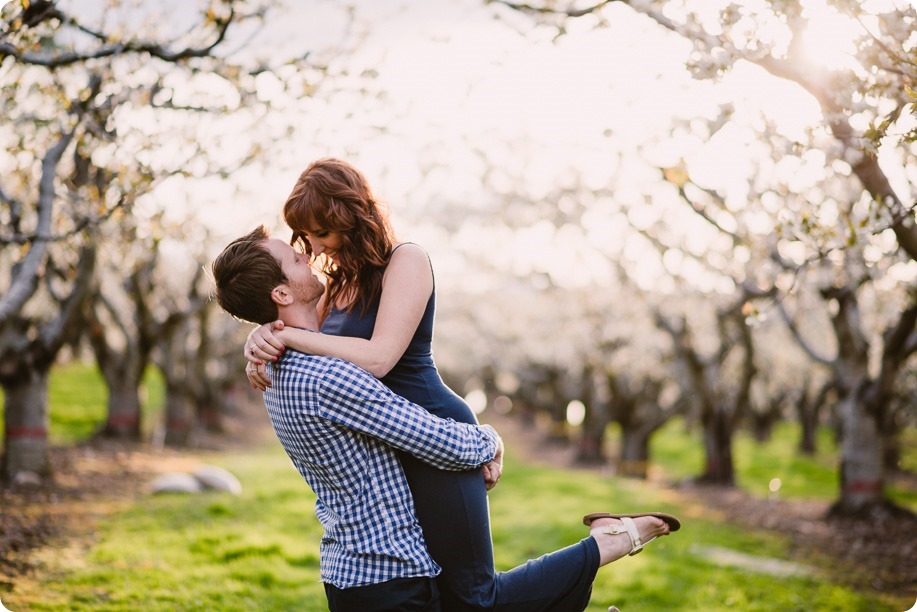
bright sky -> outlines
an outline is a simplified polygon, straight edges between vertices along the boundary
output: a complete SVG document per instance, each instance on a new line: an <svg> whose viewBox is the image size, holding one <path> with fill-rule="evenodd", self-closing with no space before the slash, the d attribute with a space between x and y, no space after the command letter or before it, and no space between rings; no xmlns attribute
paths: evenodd
<svg viewBox="0 0 917 612"><path fill-rule="evenodd" d="M614 187L615 199L631 207L631 222L647 223L660 214L660 194L647 205L648 184L658 181L658 173L643 160L662 167L686 158L696 179L722 183L722 176L744 177L751 167L756 134L727 126L707 143L672 132L672 118L714 118L719 104L733 101L737 118L751 119L760 110L798 138L820 117L816 103L793 86L777 82L753 66L738 66L720 86L690 78L683 66L692 46L626 7L612 4L603 11L609 26L593 29L588 19L568 21L569 34L555 41L553 29L533 27L530 18L478 0L355 0L358 25L348 32L345 4L331 0L299 0L273 10L268 28L250 44L278 56L313 48L316 61L329 61L336 70L345 65L351 77L339 81L352 91L326 95L333 83L322 85L316 96L285 100L270 77L262 78L261 93L281 110L274 121L296 126L293 134L275 142L269 168L254 167L234 174L242 195L233 193L233 185L214 182L203 194L163 193L171 201L185 200L207 214L213 229L230 239L263 222L280 229L279 209L300 171L314 158L331 155L348 158L366 173L378 194L391 205L392 218L404 237L424 242L441 266L449 268L449 247L511 250L518 272L545 271L546 261L583 250L577 284L588 284L610 273L607 265L588 255L587 242L624 241L619 217L594 215L588 236L573 228L557 234L536 223L528 230L509 235L504 228L483 228L447 235L437 227L437 213L448 202L472 209L493 206L492 197L482 191L483 153L503 178L495 182L509 190L523 187L534 202L558 185L577 180L593 188ZM830 12L824 0L803 0L806 13L817 16L804 41L813 61L835 68L844 64L855 24ZM742 200L745 186L741 181L725 188L731 197ZM659 263L644 262L647 280L660 275ZM376 95L360 96L351 90L362 83ZM355 77L369 70L378 76L367 83ZM805 167L794 168L796 181L805 181Z"/></svg>
<svg viewBox="0 0 917 612"><path fill-rule="evenodd" d="M480 152L504 174L507 187L518 178L535 199L574 174L594 188L607 187L613 173L625 168L637 180L643 172L618 156L642 144L667 139L671 115L695 116L713 113L708 84L690 79L682 67L690 44L666 34L627 8L607 10L612 27L588 31L571 22L571 34L553 43L553 30L533 28L528 18L472 0L408 0L396 3L367 0L357 3L359 17L372 25L360 42L342 35L345 14L336 3L319 1L294 3L271 30L271 44L281 52L305 40L313 40L318 48L333 44L353 49L346 59L354 75L370 69L379 74L369 87L386 93L374 100L343 93L330 99L300 100L284 112L284 121L296 114L296 136L277 143L274 156L278 163L269 177L258 171L250 183L241 172L238 180L256 186L257 204L243 198L221 203L221 221L233 235L276 213L298 174L310 160L323 155L345 156L366 172L377 191L389 203L397 226L414 225L445 202L464 202L471 208L482 206L481 177L485 169ZM544 252L543 236L532 230L527 248L525 234L513 240L517 251L530 251L531 258ZM636 188L621 184L622 193L641 198ZM271 95L271 82L264 82L264 95Z"/></svg>

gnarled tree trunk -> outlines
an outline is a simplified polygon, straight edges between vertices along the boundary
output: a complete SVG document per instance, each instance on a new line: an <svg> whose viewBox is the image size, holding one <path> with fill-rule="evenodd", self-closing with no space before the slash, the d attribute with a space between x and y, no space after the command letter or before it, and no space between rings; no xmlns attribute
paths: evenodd
<svg viewBox="0 0 917 612"><path fill-rule="evenodd" d="M804 455L813 455L816 450L816 435L822 408L825 404L828 395L834 388L834 383L828 380L820 389L815 399L810 401L808 382L802 389L796 405L798 421L801 429L801 433L798 450Z"/></svg>
<svg viewBox="0 0 917 612"><path fill-rule="evenodd" d="M679 404L677 400L668 406L663 406L662 393L665 385L661 381L652 379L644 379L635 384L629 383L627 378L610 371L605 375L611 396L610 407L611 418L621 426L621 445L617 469L620 475L638 478L647 478L649 463L649 442L652 434L665 424L677 411Z"/></svg>
<svg viewBox="0 0 917 612"><path fill-rule="evenodd" d="M862 398L862 391L867 382L861 379L838 403L838 412L843 424L840 445L841 462L840 469L841 496L832 508L832 513L844 515L855 515L869 511L872 507L884 505L884 471L882 461L882 446L877 422L874 415L868 412Z"/></svg>
<svg viewBox="0 0 917 612"><path fill-rule="evenodd" d="M49 420L48 392L49 372L60 349L66 341L74 336L76 324L95 268L95 246L87 245L81 249L69 294L60 301L55 317L43 323L15 318L0 326L0 382L4 390L5 443L2 462L4 478L8 480L23 471L34 472L43 477L53 477L50 463L48 434Z"/></svg>
<svg viewBox="0 0 917 612"><path fill-rule="evenodd" d="M49 425L48 390L49 367L23 369L17 377L5 377L3 381L4 400L5 436L3 463L3 477L11 482L19 472L32 472L44 477L50 476L48 429Z"/></svg>
<svg viewBox="0 0 917 612"><path fill-rule="evenodd" d="M658 312L656 317L657 323L672 336L675 352L683 366L691 395L698 408L706 456L704 471L698 479L703 482L728 486L735 485L732 445L733 435L738 424L748 410L751 384L756 373L754 347L750 330L740 310L750 296L744 287L736 302L718 313L719 329L719 346L710 357L702 358L695 346L685 317L676 325ZM736 348L741 348L741 376L739 381L728 387L722 379L722 366L730 352Z"/></svg>
<svg viewBox="0 0 917 612"><path fill-rule="evenodd" d="M124 345L121 350L114 350L103 328L106 323L95 316L90 305L90 316L92 320L89 331L89 338L100 370L108 388L107 413L106 422L97 435L127 440L139 440L141 436L141 404L139 391L149 352L142 354L136 339L125 334Z"/></svg>
<svg viewBox="0 0 917 612"><path fill-rule="evenodd" d="M605 432L609 423L608 406L608 400L599 385L600 381L596 379L594 366L588 365L584 368L583 379L583 391L581 399L584 406L584 419L582 425L579 443L576 455L576 462L583 464L600 465L606 462L604 448Z"/></svg>
<svg viewBox="0 0 917 612"><path fill-rule="evenodd" d="M897 322L885 332L881 369L876 379L871 377L869 371L869 345L860 327L856 295L850 287L823 290L824 298L837 301L837 312L831 317L838 341L838 356L834 363L837 386L840 390L838 413L842 422L841 451L840 497L830 510L832 514L869 517L877 510L901 510L894 507L885 495L882 428L880 419L887 411L895 379L899 369L905 361L917 348L917 336L914 329L917 324L917 302L911 304L901 315Z"/></svg>
<svg viewBox="0 0 917 612"><path fill-rule="evenodd" d="M141 377L130 376L110 382L107 406L108 406L106 422L99 434L106 437L136 441L141 439L141 404L139 392Z"/></svg>
<svg viewBox="0 0 917 612"><path fill-rule="evenodd" d="M735 483L735 472L732 449L732 440L734 429L732 422L731 411L717 406L711 406L702 417L703 437L705 452L705 461L704 471L698 481L733 487Z"/></svg>

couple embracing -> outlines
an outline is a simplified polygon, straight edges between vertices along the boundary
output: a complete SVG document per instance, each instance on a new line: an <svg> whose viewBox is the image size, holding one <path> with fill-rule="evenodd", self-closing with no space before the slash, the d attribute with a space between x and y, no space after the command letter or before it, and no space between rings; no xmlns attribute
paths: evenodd
<svg viewBox="0 0 917 612"><path fill-rule="evenodd" d="M583 518L590 535L579 542L502 573L494 570L487 493L502 475L503 441L491 427L479 424L466 403L442 382L431 355L435 302L433 271L426 252L416 244L399 242L364 176L346 161L328 158L315 161L301 174L282 211L294 234L290 243L270 238L263 226L229 244L212 264L220 307L237 318L260 324L246 340L247 375L253 386L262 390L274 431L295 466L317 495L315 512L324 529L320 550L321 577L331 611L459 610L578 611L585 609L598 568L642 549L646 542L680 528L677 518L661 513L622 515L596 512Z"/></svg>

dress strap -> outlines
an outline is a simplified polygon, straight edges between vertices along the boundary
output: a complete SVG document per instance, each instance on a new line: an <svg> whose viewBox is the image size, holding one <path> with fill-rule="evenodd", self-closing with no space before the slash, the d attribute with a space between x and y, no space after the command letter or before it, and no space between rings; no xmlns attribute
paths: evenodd
<svg viewBox="0 0 917 612"><path fill-rule="evenodd" d="M389 261L397 249L404 245L408 244L412 244L422 249L426 256L431 270L431 275L433 275L434 285L434 292L435 290L435 274L433 274L433 270L432 261L429 255L425 249L416 243L408 241L407 242L403 242L395 246L391 251L389 257Z"/></svg>
<svg viewBox="0 0 917 612"><path fill-rule="evenodd" d="M390 257L392 256L397 249L406 244L413 244L417 246L420 246L416 244L418 243L408 242L402 242L394 247L390 253Z"/></svg>

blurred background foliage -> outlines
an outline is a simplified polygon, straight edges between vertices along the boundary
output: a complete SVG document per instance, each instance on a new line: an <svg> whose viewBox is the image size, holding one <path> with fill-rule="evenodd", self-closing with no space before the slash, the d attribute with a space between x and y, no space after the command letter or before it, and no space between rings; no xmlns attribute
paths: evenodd
<svg viewBox="0 0 917 612"><path fill-rule="evenodd" d="M569 445L576 462L644 480L658 464L667 476L769 495L832 497L831 514L873 521L913 516L917 390L917 225L916 10L901 0L532 2L449 0L396 3L218 1L145 3L14 0L0 5L0 382L3 394L2 482L6 488L34 477L54 482L51 445L105 439L188 450L252 399L241 375L244 326L219 312L210 298L209 263L227 241L263 222L284 237L278 209L299 171L316 156L344 156L366 171L402 236L426 247L433 261L438 293L436 356L443 377L478 410L538 426L552 442Z"/></svg>

